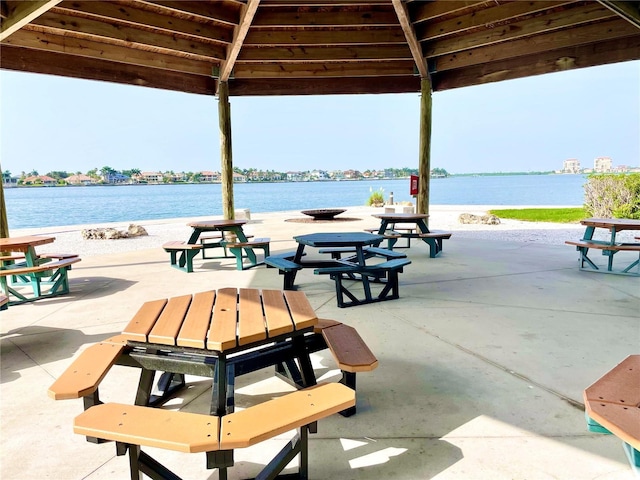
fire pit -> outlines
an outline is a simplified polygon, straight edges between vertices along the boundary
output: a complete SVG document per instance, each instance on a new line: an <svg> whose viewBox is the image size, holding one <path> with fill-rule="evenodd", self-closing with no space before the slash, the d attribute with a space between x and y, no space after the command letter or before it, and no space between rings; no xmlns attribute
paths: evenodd
<svg viewBox="0 0 640 480"><path fill-rule="evenodd" d="M340 214L346 211L345 209L317 209L313 210L304 210L300 213L310 216L315 220L333 220L335 216Z"/></svg>

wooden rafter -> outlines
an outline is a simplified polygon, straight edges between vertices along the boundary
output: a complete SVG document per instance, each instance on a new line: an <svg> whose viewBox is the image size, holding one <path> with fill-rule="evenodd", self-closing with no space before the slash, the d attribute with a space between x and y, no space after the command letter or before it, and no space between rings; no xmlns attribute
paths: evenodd
<svg viewBox="0 0 640 480"><path fill-rule="evenodd" d="M474 48L495 44L495 45L531 36L569 28L573 28L582 25L612 18L614 14L596 2L582 6L578 6L566 12L555 12L545 15L512 23L507 23L491 29L479 31L461 36L446 37L429 42L425 45L424 52L427 57L450 54Z"/></svg>
<svg viewBox="0 0 640 480"><path fill-rule="evenodd" d="M3 19L0 25L0 41L4 40L17 31L62 1L60 0L45 0L41 1L30 1L16 2L15 7L6 18Z"/></svg>
<svg viewBox="0 0 640 480"><path fill-rule="evenodd" d="M232 43L227 49L227 55L226 59L222 64L220 71L219 82L227 82L230 76L237 58L239 54L260 2L260 0L249 0L247 4L243 9L238 27L235 29Z"/></svg>
<svg viewBox="0 0 640 480"><path fill-rule="evenodd" d="M388 93L420 91L420 78L430 77L436 90L459 87L610 62L604 47L615 49L609 55L617 61L640 60L640 17L639 2L611 0L504 0L194 0L92 0L40 1L0 0L2 34L0 69L37 72L214 95L219 81L228 83L229 95Z"/></svg>
<svg viewBox="0 0 640 480"><path fill-rule="evenodd" d="M606 7L638 28L640 28L640 2L636 1L617 1L601 0L598 2Z"/></svg>
<svg viewBox="0 0 640 480"><path fill-rule="evenodd" d="M393 6L403 31L419 73L422 78L426 78L429 75L426 61L411 22L405 4L400 0L392 0Z"/></svg>

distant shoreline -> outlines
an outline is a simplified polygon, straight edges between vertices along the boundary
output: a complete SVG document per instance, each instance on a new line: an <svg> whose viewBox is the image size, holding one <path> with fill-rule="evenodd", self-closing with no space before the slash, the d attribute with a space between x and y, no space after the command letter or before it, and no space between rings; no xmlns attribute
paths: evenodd
<svg viewBox="0 0 640 480"><path fill-rule="evenodd" d="M205 184L217 185L221 185L222 181L202 181L200 182L178 182L156 183L142 182L128 183L124 182L116 183L98 183L76 184L50 184L20 185L9 183L3 184L3 188L48 188L71 187L88 187L111 186L143 186L166 185L201 185ZM559 173L551 171L552 172L502 172L480 173L469 173L442 175L432 175L430 179L444 179L452 177L480 177L484 176L488 177L505 176L533 176L560 175L567 176L572 175L583 176L589 174L581 173ZM379 178L330 179L300 180L273 180L255 181L233 182L235 184L259 184L282 183L315 183L340 182L381 181L408 180L410 177Z"/></svg>

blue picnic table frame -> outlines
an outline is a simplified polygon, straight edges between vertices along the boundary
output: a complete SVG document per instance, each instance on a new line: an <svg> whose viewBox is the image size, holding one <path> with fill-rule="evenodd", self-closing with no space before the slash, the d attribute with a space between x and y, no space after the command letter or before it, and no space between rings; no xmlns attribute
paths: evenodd
<svg viewBox="0 0 640 480"><path fill-rule="evenodd" d="M602 245L606 245L615 246L617 233L622 231L629 230L640 231L640 220L613 218L588 218L581 220L581 224L586 227L585 232L581 240L587 242ZM596 264L588 257L588 247L576 247L580 252L582 263L586 262L593 270L600 271L607 273L621 273L613 270L613 259L618 250L602 250L602 255L608 256L607 271L600 270ZM592 239L597 228L601 228L609 230L610 234L609 240L602 240ZM639 258L624 269L622 273L626 273L636 275L630 271L640 263L640 255Z"/></svg>
<svg viewBox="0 0 640 480"><path fill-rule="evenodd" d="M435 258L442 250L442 240L437 238L429 238L421 237L420 234L427 234L431 233L427 223L429 216L428 214L410 213L383 213L381 214L374 214L373 217L380 219L381 223L377 233L383 235L390 230L394 230L395 225L399 223L407 223L416 225L417 233L410 232L400 233L399 237L408 239L415 238L423 241L430 246L430 257ZM399 238L387 238L387 248L392 251Z"/></svg>

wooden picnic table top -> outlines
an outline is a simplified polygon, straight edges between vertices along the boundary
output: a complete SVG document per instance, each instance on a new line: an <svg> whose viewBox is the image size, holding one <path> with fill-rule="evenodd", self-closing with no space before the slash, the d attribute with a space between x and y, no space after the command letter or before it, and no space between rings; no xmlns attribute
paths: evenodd
<svg viewBox="0 0 640 480"><path fill-rule="evenodd" d="M640 220L615 218L589 218L581 220L581 224L588 227L593 227L606 228L610 230L622 231L623 230L640 230Z"/></svg>
<svg viewBox="0 0 640 480"><path fill-rule="evenodd" d="M206 230L217 230L223 227L232 227L241 226L247 223L247 220L241 219L223 219L219 220L210 220L191 222L187 224L189 226L195 229Z"/></svg>
<svg viewBox="0 0 640 480"><path fill-rule="evenodd" d="M384 238L383 236L364 232L326 232L295 236L294 239L297 243L314 247L347 247L351 246L358 247L375 244L379 244Z"/></svg>
<svg viewBox="0 0 640 480"><path fill-rule="evenodd" d="M27 252L32 248L36 246L55 242L55 237L41 236L30 235L32 236L10 237L0 238L0 251Z"/></svg>
<svg viewBox="0 0 640 480"><path fill-rule="evenodd" d="M264 341L312 327L317 323L317 315L303 292L244 288L223 288L190 295L186 295L146 302L136 314L123 331L123 335L128 341L202 349L222 352Z"/></svg>
<svg viewBox="0 0 640 480"><path fill-rule="evenodd" d="M382 220L395 220L400 221L414 221L427 219L429 216L428 214L410 213L382 213L378 214L373 214L372 217L378 218Z"/></svg>

